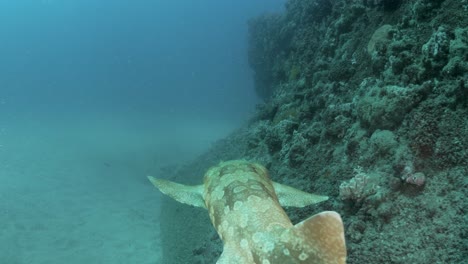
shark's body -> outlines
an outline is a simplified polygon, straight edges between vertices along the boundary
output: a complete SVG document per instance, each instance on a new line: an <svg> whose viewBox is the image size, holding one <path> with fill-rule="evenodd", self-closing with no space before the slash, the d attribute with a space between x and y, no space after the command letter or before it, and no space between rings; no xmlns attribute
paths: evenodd
<svg viewBox="0 0 468 264"><path fill-rule="evenodd" d="M272 182L269 178L266 168L258 164L240 160L221 163L207 171L204 178L204 185L188 186L149 177L150 181L164 193L183 203L206 208L214 226L224 243L224 250L217 264L287 264L292 263L327 264L345 264L346 254L343 226L340 216L335 212L323 212L313 216L294 226L280 205L301 207L326 200L328 197L306 193L291 187Z"/></svg>

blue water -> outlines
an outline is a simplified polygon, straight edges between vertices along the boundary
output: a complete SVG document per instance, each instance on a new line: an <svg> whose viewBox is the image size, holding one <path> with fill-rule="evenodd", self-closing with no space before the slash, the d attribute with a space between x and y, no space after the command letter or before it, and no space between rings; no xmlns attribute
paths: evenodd
<svg viewBox="0 0 468 264"><path fill-rule="evenodd" d="M0 6L0 263L160 263L158 230L159 194L145 179L147 174L158 175L164 168L192 159L204 151L216 140L225 136L247 119L258 101L253 88L252 74L247 61L247 20L263 12L282 11L283 0L233 1L207 0L136 1L56 0L1 0Z"/></svg>

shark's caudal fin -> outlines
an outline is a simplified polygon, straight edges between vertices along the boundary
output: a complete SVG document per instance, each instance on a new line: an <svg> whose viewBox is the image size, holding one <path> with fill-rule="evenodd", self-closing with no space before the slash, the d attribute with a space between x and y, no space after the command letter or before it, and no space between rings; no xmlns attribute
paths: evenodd
<svg viewBox="0 0 468 264"><path fill-rule="evenodd" d="M323 261L323 263L331 263L342 264L346 263L346 250L343 224L340 216L338 213L331 211L326 211L315 215L295 225L294 228L304 235L313 246L313 247L317 249L318 254Z"/></svg>
<svg viewBox="0 0 468 264"><path fill-rule="evenodd" d="M328 200L328 196L322 196L309 193L299 190L289 186L273 182L273 185L279 201L282 206L287 207L303 207L324 201Z"/></svg>
<svg viewBox="0 0 468 264"><path fill-rule="evenodd" d="M152 183L156 187L163 193L171 197L177 201L183 203L194 206L206 208L203 196L204 185L191 186L180 184L166 180L160 179L155 178L149 175L148 178Z"/></svg>

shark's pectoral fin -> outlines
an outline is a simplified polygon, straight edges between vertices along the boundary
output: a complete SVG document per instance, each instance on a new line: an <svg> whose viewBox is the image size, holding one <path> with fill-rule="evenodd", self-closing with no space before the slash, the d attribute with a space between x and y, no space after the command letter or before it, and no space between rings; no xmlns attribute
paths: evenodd
<svg viewBox="0 0 468 264"><path fill-rule="evenodd" d="M171 197L177 201L183 203L188 204L193 206L206 208L203 196L204 185L191 186L180 184L166 180L160 179L155 178L149 175L148 178L153 184L156 187L163 193Z"/></svg>
<svg viewBox="0 0 468 264"><path fill-rule="evenodd" d="M346 264L346 250L343 224L340 216L338 213L331 211L324 211L309 218L295 225L295 229L306 238L312 247L316 248L319 256L323 263L329 263Z"/></svg>
<svg viewBox="0 0 468 264"><path fill-rule="evenodd" d="M299 190L289 186L273 182L273 185L279 201L282 206L287 207L302 207L317 203L328 200L328 196L322 196L309 193Z"/></svg>

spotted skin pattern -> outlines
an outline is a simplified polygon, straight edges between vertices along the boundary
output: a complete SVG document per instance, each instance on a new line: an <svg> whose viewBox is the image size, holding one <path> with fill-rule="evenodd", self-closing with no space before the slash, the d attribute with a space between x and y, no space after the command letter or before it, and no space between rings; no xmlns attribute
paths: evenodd
<svg viewBox="0 0 468 264"><path fill-rule="evenodd" d="M291 263L326 264L341 264L346 262L346 251L342 221L338 213L326 211L318 214L294 226L281 206L296 206L301 207L326 200L328 197L306 193L291 187L272 182L269 178L267 169L259 164L241 160L235 160L221 163L217 166L210 168L205 175L203 185L195 186L188 186L149 177L150 181L163 192L180 202L207 208L212 223L224 244L224 250L217 264L287 264Z"/></svg>

